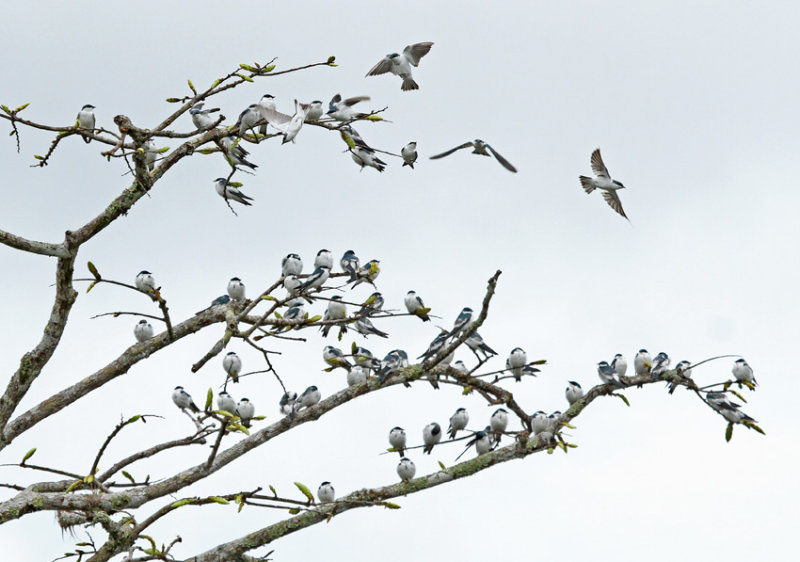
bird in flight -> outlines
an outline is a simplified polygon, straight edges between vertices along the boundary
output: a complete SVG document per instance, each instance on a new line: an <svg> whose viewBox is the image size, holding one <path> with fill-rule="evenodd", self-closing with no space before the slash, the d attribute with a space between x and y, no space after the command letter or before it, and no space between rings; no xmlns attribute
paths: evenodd
<svg viewBox="0 0 800 562"><path fill-rule="evenodd" d="M579 177L583 189L589 194L597 188L602 189L602 196L611 208L627 220L629 220L624 211L619 197L616 191L625 187L621 182L612 179L602 159L599 147L593 151L590 161L592 170L597 177L591 178L584 176Z"/></svg>
<svg viewBox="0 0 800 562"><path fill-rule="evenodd" d="M517 173L517 169L508 161L488 144L478 138L473 141L470 141L444 152L430 157L430 159L437 159L445 157L457 151L465 148L472 147L473 149L472 153L487 156L494 156L502 166L511 172Z"/></svg>
<svg viewBox="0 0 800 562"><path fill-rule="evenodd" d="M418 67L420 59L428 53L433 45L433 42L422 42L420 43L412 44L405 47L402 54L394 53L388 54L371 69L365 76L375 76L390 72L402 78L401 90L406 91L415 90L419 89L418 84L413 80L411 67Z"/></svg>

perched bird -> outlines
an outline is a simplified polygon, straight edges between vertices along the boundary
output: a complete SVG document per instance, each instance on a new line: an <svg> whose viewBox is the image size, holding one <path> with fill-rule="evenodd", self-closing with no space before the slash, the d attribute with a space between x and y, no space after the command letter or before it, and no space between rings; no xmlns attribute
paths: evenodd
<svg viewBox="0 0 800 562"><path fill-rule="evenodd" d="M404 455L404 450L406 446L406 434L403 428L396 426L390 430L388 439L391 447L397 450L402 458Z"/></svg>
<svg viewBox="0 0 800 562"><path fill-rule="evenodd" d="M333 253L326 249L320 249L315 257L314 263L314 267L316 268L324 266L332 270L333 266Z"/></svg>
<svg viewBox="0 0 800 562"><path fill-rule="evenodd" d="M282 269L282 276L285 277L289 275L299 275L302 273L303 263L299 255L295 253L291 253L282 259L281 265Z"/></svg>
<svg viewBox="0 0 800 562"><path fill-rule="evenodd" d="M366 148L370 148L369 146L358 132L349 123L339 128L341 139L347 144L350 149L352 149L358 146Z"/></svg>
<svg viewBox="0 0 800 562"><path fill-rule="evenodd" d="M621 377L625 376L627 369L627 362L624 357L620 354L616 354L613 359L610 365L618 376Z"/></svg>
<svg viewBox="0 0 800 562"><path fill-rule="evenodd" d="M628 220L621 203L617 191L625 187L621 182L612 179L602 159L599 147L593 151L590 161L592 170L597 177L591 178L584 176L579 176L580 181L583 188L588 195L598 188L602 190L602 196L610 207L616 212Z"/></svg>
<svg viewBox="0 0 800 562"><path fill-rule="evenodd" d="M356 316L364 316L368 317L376 314L381 311L385 301L381 293L379 292L373 292L362 304L360 309L356 314Z"/></svg>
<svg viewBox="0 0 800 562"><path fill-rule="evenodd" d="M403 456L397 466L396 470L398 475L403 482L408 481L414 478L416 472L416 468L414 463L409 459Z"/></svg>
<svg viewBox="0 0 800 562"><path fill-rule="evenodd" d="M409 166L412 170L414 167L414 163L418 160L418 155L416 149L417 142L415 141L410 142L401 149L401 155L404 161L403 166Z"/></svg>
<svg viewBox="0 0 800 562"><path fill-rule="evenodd" d="M299 405L298 409L303 408L309 408L317 404L321 399L321 394L316 386L313 385L308 387L299 397L297 400L297 404Z"/></svg>
<svg viewBox="0 0 800 562"><path fill-rule="evenodd" d="M326 481L322 482L318 489L317 494L318 499L322 503L330 503L334 502L335 498L335 491L333 487L330 482Z"/></svg>
<svg viewBox="0 0 800 562"><path fill-rule="evenodd" d="M448 431L450 439L454 439L458 431L465 429L469 420L469 415L466 409L460 406L450 418Z"/></svg>
<svg viewBox="0 0 800 562"><path fill-rule="evenodd" d="M300 289L303 283L296 275L292 274L285 276L283 283L284 287L291 296L299 296L301 292Z"/></svg>
<svg viewBox="0 0 800 562"><path fill-rule="evenodd" d="M250 153L239 144L239 139L233 135L229 135L219 140L220 141L225 152L226 157L232 166L245 166L254 170L258 166L248 161L246 158Z"/></svg>
<svg viewBox="0 0 800 562"><path fill-rule="evenodd" d="M430 308L425 307L423 300L417 295L415 291L411 290L407 294L404 301L407 310L409 314L412 314L417 316L425 322L430 321L430 318L428 314Z"/></svg>
<svg viewBox="0 0 800 562"><path fill-rule="evenodd" d="M151 324L145 319L141 319L138 324L134 328L134 334L138 342L144 342L153 337L154 333L154 330Z"/></svg>
<svg viewBox="0 0 800 562"><path fill-rule="evenodd" d="M445 157L455 152L464 148L472 147L473 149L472 153L487 156L494 156L499 163L505 168L510 171L516 173L517 169L508 161L488 144L479 139L474 139L476 140L466 142L456 147L439 154L430 157L430 159L437 159Z"/></svg>
<svg viewBox="0 0 800 562"><path fill-rule="evenodd" d="M239 416L241 420L242 425L246 427L250 427L250 422L254 415L254 405L250 402L248 398L242 398L236 405L235 415Z"/></svg>
<svg viewBox="0 0 800 562"><path fill-rule="evenodd" d="M479 352L484 354L483 360L487 359L492 356L498 354L494 350L487 345L479 334L475 332L467 338L465 342L468 347L480 358Z"/></svg>
<svg viewBox="0 0 800 562"><path fill-rule="evenodd" d="M732 373L738 382L746 382L755 385L757 385L756 379L754 378L752 369L746 361L742 358L735 360L732 370Z"/></svg>
<svg viewBox="0 0 800 562"><path fill-rule="evenodd" d="M346 319L347 314L346 306L342 301L342 297L339 295L333 295L323 316L323 321L333 321ZM333 324L326 324L320 327L323 337L327 337L330 330ZM347 328L346 324L339 324L339 340L341 340L343 334L347 332Z"/></svg>
<svg viewBox="0 0 800 562"><path fill-rule="evenodd" d="M691 366L691 362L683 360L676 365L675 369L678 375L680 375L686 378L691 378L692 370ZM673 394L675 390L679 385L676 381L668 382L669 394Z"/></svg>
<svg viewBox="0 0 800 562"><path fill-rule="evenodd" d="M352 355L357 365L365 367L369 369L376 370L380 368L380 361L374 357L371 351L363 347L358 346L353 349Z"/></svg>
<svg viewBox="0 0 800 562"><path fill-rule="evenodd" d="M323 102L319 100L314 100L307 104L300 104L305 113L305 121L318 121L322 116L324 111Z"/></svg>
<svg viewBox="0 0 800 562"><path fill-rule="evenodd" d="M231 299L241 301L245 300L245 286L241 279L237 277L230 278L227 288L227 292Z"/></svg>
<svg viewBox="0 0 800 562"><path fill-rule="evenodd" d="M374 150L370 148L362 146L356 146L350 150L352 160L359 165L362 171L364 167L372 167L382 173L386 167L386 163L378 158Z"/></svg>
<svg viewBox="0 0 800 562"><path fill-rule="evenodd" d="M234 383L238 383L238 379L242 366L242 362L238 355L234 352L230 350L223 359L222 364L224 371L230 376Z"/></svg>
<svg viewBox="0 0 800 562"><path fill-rule="evenodd" d="M391 375L408 366L408 357L405 351L396 349L388 353L381 362L377 375L381 384Z"/></svg>
<svg viewBox="0 0 800 562"><path fill-rule="evenodd" d="M250 104L239 116L236 125L238 128L238 137L243 138L247 131L253 129L262 119L262 115L259 106L256 104ZM258 138L256 138L256 142L258 142Z"/></svg>
<svg viewBox="0 0 800 562"><path fill-rule="evenodd" d="M372 323L369 319L365 317L361 317L354 323L354 327L356 331L365 336L372 335L376 335L384 338L388 338L388 334L374 327Z"/></svg>
<svg viewBox="0 0 800 562"><path fill-rule="evenodd" d="M598 374L601 380L605 384L612 384L616 386L615 372L613 368L609 365L607 361L602 361L598 363Z"/></svg>
<svg viewBox="0 0 800 562"><path fill-rule="evenodd" d="M536 411L531 417L531 428L534 433L539 433L543 432L547 430L549 426L548 418L546 414L542 411Z"/></svg>
<svg viewBox="0 0 800 562"><path fill-rule="evenodd" d="M348 386L357 386L366 382L369 378L370 370L365 367L358 365L356 365L348 372L347 377L347 382Z"/></svg>
<svg viewBox="0 0 800 562"><path fill-rule="evenodd" d="M348 371L353 367L345 357L341 349L329 345L324 347L323 352L323 360L330 366L332 370L336 368L343 368Z"/></svg>
<svg viewBox="0 0 800 562"><path fill-rule="evenodd" d="M198 102L192 106L189 112L194 126L198 129L206 129L214 125L215 119L209 114L217 110L207 110L203 109L204 103L202 102Z"/></svg>
<svg viewBox="0 0 800 562"><path fill-rule="evenodd" d="M366 282L374 286L375 279L379 276L381 270L379 260L374 259L369 261L359 268L357 274L357 278L351 289L352 290L361 283Z"/></svg>
<svg viewBox="0 0 800 562"><path fill-rule="evenodd" d="M445 348L449 335L447 331L441 331L431 343L426 351L417 358L423 358L424 362L437 355L441 351Z"/></svg>
<svg viewBox="0 0 800 562"><path fill-rule="evenodd" d="M475 433L472 439L468 441L463 452L455 459L457 460L471 447L475 444L477 455L479 456L489 452L492 447L492 440L487 427L487 430L482 430Z"/></svg>
<svg viewBox="0 0 800 562"><path fill-rule="evenodd" d="M214 299L208 307L196 313L196 314L200 314L217 306L224 305L228 304L231 300L230 296L226 295L222 295Z"/></svg>
<svg viewBox="0 0 800 562"><path fill-rule="evenodd" d="M90 104L85 104L77 115L76 120L77 121L76 125L81 128L93 130L95 127L95 116L93 111L96 107ZM86 144L91 143L91 138L87 135L81 135Z"/></svg>
<svg viewBox="0 0 800 562"><path fill-rule="evenodd" d="M253 198L246 195L238 188L232 185L224 178L217 178L214 180L216 192L224 199L230 201L234 201L246 206L251 206L252 204Z"/></svg>
<svg viewBox="0 0 800 562"><path fill-rule="evenodd" d="M506 410L502 408L498 408L492 415L489 422L490 427L493 434L493 440L494 444L499 444L502 433L506 430L508 423L508 414Z"/></svg>
<svg viewBox="0 0 800 562"><path fill-rule="evenodd" d="M636 376L649 373L651 369L652 365L652 361L651 357L649 353L646 349L640 349L637 353L634 359L634 369Z"/></svg>
<svg viewBox="0 0 800 562"><path fill-rule="evenodd" d="M282 320L288 325L293 325L302 321L305 317L304 304L302 301L298 300L289 304L289 307L283 316ZM290 326L286 329L291 329L291 326ZM282 327L278 327L279 331Z"/></svg>
<svg viewBox="0 0 800 562"><path fill-rule="evenodd" d="M148 171L152 171L154 169L156 160L158 155L157 150L155 143L152 139L147 139L143 145L143 148L145 152L145 163L148 169Z"/></svg>
<svg viewBox="0 0 800 562"><path fill-rule="evenodd" d="M548 430L552 432L557 432L559 424L558 422L560 417L561 413L560 411L555 411L548 415L547 418L548 426Z"/></svg>
<svg viewBox="0 0 800 562"><path fill-rule="evenodd" d="M330 272L330 267L322 266L315 269L306 279L298 289L302 292L306 292L312 289L320 289L324 283L328 280Z"/></svg>
<svg viewBox="0 0 800 562"><path fill-rule="evenodd" d="M236 403L229 393L223 390L218 394L217 401L217 409L220 411L224 411L229 413L235 416L236 408Z"/></svg>
<svg viewBox="0 0 800 562"><path fill-rule="evenodd" d="M463 331L467 330L472 320L473 310L468 307L464 307L455 320L453 329L448 333L448 337L453 336L458 337L461 333Z"/></svg>
<svg viewBox="0 0 800 562"><path fill-rule="evenodd" d="M141 270L137 275L135 279L135 285L137 289L143 292L148 293L156 290L156 284L153 276L151 272L145 270Z"/></svg>
<svg viewBox="0 0 800 562"><path fill-rule="evenodd" d="M340 260L340 264L342 271L350 275L350 282L357 280L359 268L359 259L352 250L347 250Z"/></svg>
<svg viewBox="0 0 800 562"><path fill-rule="evenodd" d="M663 373L667 371L671 361L667 354L663 352L657 354L652 363L651 376L652 379L656 379L660 377Z"/></svg>
<svg viewBox="0 0 800 562"><path fill-rule="evenodd" d="M469 370L463 362L463 361L459 360L452 364L454 369L462 374L467 375L469 372Z"/></svg>
<svg viewBox="0 0 800 562"><path fill-rule="evenodd" d="M430 454L436 444L440 442L442 435L441 427L438 423L432 422L424 427L423 432L423 439L425 446L423 449L423 454Z"/></svg>
<svg viewBox="0 0 800 562"><path fill-rule="evenodd" d="M506 367L512 374L517 382L521 381L523 372L523 368L527 363L527 354L522 348L516 347L510 353L506 363ZM467 340L467 345L469 345L469 340Z"/></svg>
<svg viewBox="0 0 800 562"><path fill-rule="evenodd" d="M568 385L565 390L565 395L568 402L571 405L583 397L584 393L580 384L575 381L568 381Z"/></svg>
<svg viewBox="0 0 800 562"><path fill-rule="evenodd" d="M389 72L402 78L401 91L419 90L418 84L413 80L411 67L418 67L421 58L429 52L434 42L422 42L420 43L412 44L405 47L402 54L394 53L388 54L371 69L366 75L366 77L380 75Z"/></svg>
<svg viewBox="0 0 800 562"><path fill-rule="evenodd" d="M183 410L188 408L193 412L197 413L201 410L196 406L188 392L186 392L182 386L176 386L172 393L172 399L176 406Z"/></svg>
<svg viewBox="0 0 800 562"><path fill-rule="evenodd" d="M533 376L535 377L539 375L535 374L541 372L538 368L532 365L529 364L522 367L522 375L525 376Z"/></svg>
<svg viewBox="0 0 800 562"><path fill-rule="evenodd" d="M267 134L267 126L269 122L267 115L267 111L276 111L276 104L275 97L267 92L258 102L258 110L262 120L266 121L259 126L259 134L263 136Z"/></svg>
<svg viewBox="0 0 800 562"><path fill-rule="evenodd" d="M298 396L296 392L292 391L286 391L282 396L279 402L279 408L281 413L285 415L292 415L295 410L295 406Z"/></svg>
<svg viewBox="0 0 800 562"><path fill-rule="evenodd" d="M706 399L709 405L731 423L740 423L745 421L750 422L757 423L756 420L740 411L740 405L730 401L724 393L720 392L707 392Z"/></svg>
<svg viewBox="0 0 800 562"><path fill-rule="evenodd" d="M370 96L357 96L344 99L337 93L331 100L329 104L329 110L326 114L338 121L350 121L365 116L365 114L355 112L352 108L352 106L362 101L366 101L370 100Z"/></svg>

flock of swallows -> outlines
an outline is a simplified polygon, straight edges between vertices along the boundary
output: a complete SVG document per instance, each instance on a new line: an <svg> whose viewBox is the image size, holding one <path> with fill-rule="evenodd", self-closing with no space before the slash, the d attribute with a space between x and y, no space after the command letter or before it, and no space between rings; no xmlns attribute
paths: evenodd
<svg viewBox="0 0 800 562"><path fill-rule="evenodd" d="M306 104L294 99L294 113L290 115L277 111L275 96L266 93L258 103L252 104L242 111L233 130L238 130L238 136L231 134L221 139L221 146L228 161L235 169L241 166L254 170L258 166L246 159L250 154L241 144L242 139L251 140L246 134L258 128L258 135L252 135L256 144L267 134L267 127L272 126L283 139L282 143L293 142L305 122L334 123L347 143L353 161L361 167L372 167L382 173L387 165L352 127L352 123L370 115L354 111L353 106L360 102L370 100L368 96L343 97L338 93L329 101L327 113L321 100L315 100ZM412 76L412 70L431 49L433 42L421 42L406 46L402 53L389 53L369 70L366 76L375 76L391 72L402 79L401 90L408 91L420 89ZM581 185L587 194L600 188L604 199L613 210L627 219L617 192L625 187L621 182L612 179L598 150L592 152L590 161L595 177L579 176ZM430 157L434 159L443 158L465 148L471 148L474 155L493 156L505 169L516 173L517 169L489 144L479 138ZM230 182L225 178L217 178L213 181L217 193L227 201L234 201L246 206L252 205L253 198L243 193L238 183ZM216 125L217 121L212 114L220 109L204 109L204 102L197 102L189 111L193 123L199 130L208 129ZM77 116L77 127L95 129L94 105L85 104ZM416 141L411 141L401 149L403 165L413 168L417 158ZM148 169L153 170L157 157L157 148L150 138L144 145ZM84 135L85 143L92 139Z"/></svg>
<svg viewBox="0 0 800 562"><path fill-rule="evenodd" d="M333 266L333 253L324 248L316 254L313 273L303 275L303 262L298 254L292 253L282 259L281 276L287 295L287 309L274 329L274 333L300 325L314 324L304 309L305 304L320 298ZM341 368L347 372L347 385L356 387L376 378L380 385L409 366L409 355L402 349L393 349L380 361L365 347L357 346L354 341L350 354L328 344L321 353L328 372ZM461 360L453 362L455 350L442 357L446 346L469 329L473 320L473 310L466 306L459 314L450 330L442 329L418 359L432 366L445 365L464 375L470 374L497 353L475 331L464 342L478 360L478 366L471 370ZM388 334L375 327L369 318L389 311L384 309L385 299L377 290L369 296L351 317L347 312L347 303L337 294L330 298L319 329L326 338L334 326L339 329L339 340L350 326L365 337L373 335L387 339ZM465 408L458 408L450 418L448 432L450 440L456 440L459 430L470 433L466 447L456 460L474 445L478 455L488 453L499 445L509 423L508 411L498 407L483 430L468 430L469 415ZM364 282L373 285L380 272L380 261L372 260L362 265L353 250L347 250L338 262L352 289ZM279 412L290 417L319 403L322 397L319 389L312 384L301 393L286 390L279 400ZM671 359L663 351L652 358L646 349L640 349L633 360L635 376L648 375L655 381L670 369ZM539 361L529 362L525 351L517 346L508 355L504 369L493 372L496 382L502 372L519 382L523 376L537 376ZM756 422L727 397L725 392L707 391L704 398L707 404L731 423ZM248 397L236 401L225 389L217 395L217 409L239 418L242 425L249 428L256 409ZM406 431L399 426L389 431L390 451L401 454L396 474L404 481L412 479L416 471L414 462L406 456ZM616 388L625 387L628 363L620 353L609 362L603 360L597 364L598 375L603 384ZM560 428L560 410L549 414L538 410L529 418L531 431L549 443ZM237 276L228 282L227 294L215 299L208 308L246 301L245 285ZM429 311L422 299L414 290L408 292L404 300L407 312L425 322L430 320ZM757 384L752 369L743 358L734 361L732 373L736 381L752 389ZM442 426L432 421L422 429L423 453L429 454L442 438ZM237 382L242 370L242 360L233 350L223 356L222 365L227 380ZM201 411L182 386L176 386L171 399L182 410ZM146 293L158 290L153 274L143 269L135 278L136 288ZM570 406L584 397L584 391L578 382L569 380L564 394ZM136 339L142 343L155 335L152 326L143 318L134 329ZM335 496L331 482L324 482L317 491L321 502L332 501ZM675 365L675 372L684 379L692 378L692 363L684 360ZM438 390L440 376L447 376L447 370L428 370L427 381ZM674 380L668 383L670 395L678 387Z"/></svg>

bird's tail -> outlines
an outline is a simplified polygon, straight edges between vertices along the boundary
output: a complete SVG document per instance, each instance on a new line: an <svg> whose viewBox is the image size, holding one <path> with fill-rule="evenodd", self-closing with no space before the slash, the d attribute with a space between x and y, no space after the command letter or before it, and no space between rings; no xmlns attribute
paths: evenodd
<svg viewBox="0 0 800 562"><path fill-rule="evenodd" d="M405 162L404 162L402 166L408 166L412 169L414 169L414 167L413 163Z"/></svg>
<svg viewBox="0 0 800 562"><path fill-rule="evenodd" d="M419 88L418 84L410 77L402 79L404 80L401 86L401 90L404 91L418 90Z"/></svg>
<svg viewBox="0 0 800 562"><path fill-rule="evenodd" d="M90 143L92 139L91 138L87 136L84 136L82 137L85 143Z"/></svg>
<svg viewBox="0 0 800 562"><path fill-rule="evenodd" d="M580 181L583 188L587 194L588 194L595 190L596 187L593 182L591 178L584 176L579 176Z"/></svg>

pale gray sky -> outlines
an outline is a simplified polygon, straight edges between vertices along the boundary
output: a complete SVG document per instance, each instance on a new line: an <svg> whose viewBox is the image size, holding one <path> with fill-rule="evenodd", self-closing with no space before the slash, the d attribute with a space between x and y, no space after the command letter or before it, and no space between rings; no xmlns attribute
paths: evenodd
<svg viewBox="0 0 800 562"><path fill-rule="evenodd" d="M416 289L447 326L464 305L479 306L488 277L498 268L504 270L483 336L502 355L488 366L497 368L515 345L549 361L540 377L511 388L529 411L565 409L565 381L597 384L595 364L621 351L631 360L639 347L693 361L728 352L745 355L761 385L745 407L767 432L766 438L737 427L731 444L724 441L725 423L686 391L670 396L658 386L628 393L631 409L614 398L595 402L577 421L571 454L536 455L400 501L403 510L356 510L273 544L276 560L393 560L553 558L567 554L574 560L768 559L782 555L796 516L797 423L790 355L798 343L798 116L797 5L788 3L692 2L431 3L406 1L402 13L377 3L143 2L121 4L29 2L4 17L1 102L13 107L29 101L28 119L68 125L85 102L95 104L98 124L110 128L120 112L142 127L153 126L175 108L162 100L187 93L187 78L200 88L244 62L276 60L279 69L337 57L338 68L317 68L235 89L215 100L230 121L267 91L277 96L279 109L290 113L292 101L367 94L391 122L357 127L370 144L393 151L416 139L421 159L413 172L390 158L387 172L358 171L337 136L308 126L291 146L270 142L250 149L259 174L237 176L256 203L234 217L214 192L211 180L227 172L220 157L198 155L177 167L132 212L82 249L78 262L93 261L105 276L128 282L143 267L155 273L177 321L202 308L237 274L254 295L277 277L281 256L296 250L309 264L320 247L382 260L379 286L391 308L400 308L407 289ZM396 455L381 455L389 428L401 424L418 444L423 426L434 419L443 425L458 405L469 408L473 427L481 427L493 410L451 388L436 392L425 384L377 393L286 435L185 492L206 495L270 485L289 495L296 480L315 488L330 479L339 494L396 481ZM120 414L151 413L166 417L132 429L109 449L108 460L191 429L169 400L170 389L180 383L197 397L221 381L217 362L192 375L188 369L223 332L214 328L174 346L29 432L1 453L0 462L16 462L33 446L39 463L84 472ZM0 228L39 240L55 241L96 214L129 183L123 163L99 157L100 146L68 138L44 170L27 167L48 145L52 136L22 129L22 154L8 136L0 146ZM88 319L108 310L151 310L141 297L104 285L79 297L61 348L20 407L27 408L109 362L133 342L133 317ZM51 305L53 260L2 248L4 310L2 372L11 373L22 354L37 342ZM173 554L182 558L270 523L274 513L223 506L181 510L150 530L159 543L183 536ZM14 560L50 560L73 547L47 512L0 527L4 556ZM321 373L323 338L310 333L308 345L285 345L275 367L296 391L314 383L327 395L345 386L344 375ZM403 93L397 76L363 77L382 56L419 40L436 42L415 73L420 91ZM589 154L599 145L611 174L628 186L620 195L631 225L579 186L578 175L590 173ZM389 342L365 342L377 355L399 346L418 356L437 332L408 318L379 324L393 335ZM250 377L231 393L249 396L268 422L276 420L279 390L273 379ZM487 140L520 170L511 175L493 161L462 152L436 162L426 157L477 137ZM158 475L199 462L207 452L198 448L134 467L133 473ZM453 463L461 447L451 445L414 458L420 475ZM712 383L729 375L731 359L698 368L695 379ZM234 346L250 369L259 364L251 350ZM20 477L17 469L1 468L0 482ZM188 115L174 129L190 131Z"/></svg>

